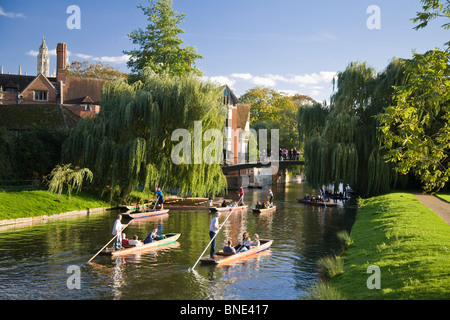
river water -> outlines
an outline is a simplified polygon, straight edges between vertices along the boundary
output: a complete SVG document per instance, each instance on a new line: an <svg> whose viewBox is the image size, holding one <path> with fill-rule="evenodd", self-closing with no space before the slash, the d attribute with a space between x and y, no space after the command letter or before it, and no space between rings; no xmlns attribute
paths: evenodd
<svg viewBox="0 0 450 320"><path fill-rule="evenodd" d="M264 215L256 215L251 212L233 213L218 236L216 248L221 248L226 239L231 239L235 244L245 230L252 236L256 233L263 239L274 239L270 250L248 259L223 267L204 266L199 263L194 270L190 270L210 241L208 233L211 215L205 211L172 211L165 217L142 221L135 220L125 231L129 239L135 234L142 240L155 225L165 233L182 233L177 243L163 249L117 258L99 255L88 265L88 260L112 238L111 232L117 213L109 211L105 213L50 221L31 226L17 226L0 229L0 299L29 300L111 300L115 299L150 300L197 300L214 299L237 300L301 300L307 290L319 279L319 270L315 262L322 256L339 251L340 243L335 234L342 230L350 231L355 218L356 206L349 203L338 202L338 207L311 207L297 203L296 199L314 191L306 184L288 184L278 186L274 191L277 209L275 213ZM266 201L267 189L246 191L246 204L253 205L258 201ZM221 221L229 214L223 214Z"/></svg>

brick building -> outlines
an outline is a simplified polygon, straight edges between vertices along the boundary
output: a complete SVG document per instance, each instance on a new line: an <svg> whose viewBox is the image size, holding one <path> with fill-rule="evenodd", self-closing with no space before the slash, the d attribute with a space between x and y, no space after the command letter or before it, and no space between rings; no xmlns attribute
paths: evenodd
<svg viewBox="0 0 450 320"><path fill-rule="evenodd" d="M37 59L37 76L22 75L20 67L18 75L3 74L3 67L0 68L0 104L6 105L17 104L58 104L66 108L81 117L91 117L96 115L99 111L100 107L101 92L106 80L90 78L79 78L66 76L66 69L68 65L67 52L67 45L64 43L57 43L57 62L56 77L49 77L49 61L48 48L43 38Z"/></svg>

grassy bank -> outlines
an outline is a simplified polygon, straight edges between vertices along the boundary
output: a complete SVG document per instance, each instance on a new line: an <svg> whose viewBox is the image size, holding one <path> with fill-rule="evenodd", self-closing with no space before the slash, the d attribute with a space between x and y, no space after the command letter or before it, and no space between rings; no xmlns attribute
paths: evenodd
<svg viewBox="0 0 450 320"><path fill-rule="evenodd" d="M414 195L406 193L393 193L361 201L361 206L351 233L352 243L343 255L344 261L344 272L332 278L329 283L333 288L338 290L345 299L450 299L450 227L441 218L418 201ZM378 266L380 271L380 279L381 289L368 289L367 281L374 273L367 273L368 266Z"/></svg>
<svg viewBox="0 0 450 320"><path fill-rule="evenodd" d="M440 192L442 193L437 193L436 196L450 203L450 192Z"/></svg>
<svg viewBox="0 0 450 320"><path fill-rule="evenodd" d="M58 202L56 194L52 194L46 191L23 191L21 192L0 192L0 220L22 218L56 214L78 210L81 210L104 207L108 207L109 203L101 200L89 193L81 192L77 194L73 194L70 201L64 192Z"/></svg>

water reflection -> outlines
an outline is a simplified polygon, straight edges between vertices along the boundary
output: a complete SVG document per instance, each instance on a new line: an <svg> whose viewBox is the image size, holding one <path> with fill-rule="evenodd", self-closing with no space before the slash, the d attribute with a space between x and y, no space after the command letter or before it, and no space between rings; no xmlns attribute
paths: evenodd
<svg viewBox="0 0 450 320"><path fill-rule="evenodd" d="M310 207L297 203L296 198L305 193L312 193L307 184L280 186L274 192L277 209L274 213L255 215L250 211L233 213L218 236L216 249L221 249L228 238L237 244L246 230L252 237L256 232L261 238L275 240L270 250L220 268L198 265L193 271L189 271L209 242L208 228L212 215L204 211L171 211L167 216L134 220L125 231L129 239L135 234L143 240L154 227L158 227L161 233L182 233L177 242L168 246L118 258L98 256L89 264L85 263L112 238L111 232L117 212L113 212L70 219L48 221L41 224L0 230L0 299L208 299L297 299L317 279L318 269L315 263L323 255L339 250L340 246L336 236L337 231L349 230L353 222L356 208L346 208L342 204L334 208ZM81 290L69 290L66 285L68 275L66 271L69 265L78 265L81 270ZM252 205L267 198L267 190L255 189L246 191L246 203ZM223 213L221 221L228 215Z"/></svg>

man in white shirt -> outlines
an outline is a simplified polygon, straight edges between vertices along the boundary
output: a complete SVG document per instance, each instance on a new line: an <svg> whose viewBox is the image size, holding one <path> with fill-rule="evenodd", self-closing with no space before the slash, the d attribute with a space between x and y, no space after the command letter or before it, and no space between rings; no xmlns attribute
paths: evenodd
<svg viewBox="0 0 450 320"><path fill-rule="evenodd" d="M117 217L117 219L114 224L112 232L113 233L111 234L116 236L114 243L114 246L115 250L118 250L122 248L122 238L121 234L123 227L123 226L121 222L122 216L119 214Z"/></svg>
<svg viewBox="0 0 450 320"><path fill-rule="evenodd" d="M211 244L210 252L210 256L213 260L215 258L215 254L216 236L217 232L220 230L221 226L219 223L220 213L218 210L215 214L215 217L211 220L210 227L209 236L210 234L210 239L214 239Z"/></svg>

